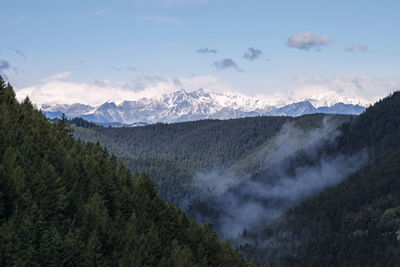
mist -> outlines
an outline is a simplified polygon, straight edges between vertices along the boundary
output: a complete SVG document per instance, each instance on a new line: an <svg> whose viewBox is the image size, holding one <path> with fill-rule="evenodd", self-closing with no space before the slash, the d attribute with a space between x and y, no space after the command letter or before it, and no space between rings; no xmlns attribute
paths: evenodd
<svg viewBox="0 0 400 267"><path fill-rule="evenodd" d="M211 222L216 232L223 238L238 239L245 230L254 230L269 224L278 218L290 208L295 206L307 198L314 196L323 190L339 183L362 166L368 159L366 150L354 155L328 155L320 152L324 145L333 144L340 133L337 129L337 124L325 118L321 126L311 130L302 128L293 123L286 124L275 137L267 141L261 150L255 152L244 161L227 170L214 170L208 173L198 173L193 182L194 186L201 192L202 198L189 206L188 213L202 223Z"/></svg>

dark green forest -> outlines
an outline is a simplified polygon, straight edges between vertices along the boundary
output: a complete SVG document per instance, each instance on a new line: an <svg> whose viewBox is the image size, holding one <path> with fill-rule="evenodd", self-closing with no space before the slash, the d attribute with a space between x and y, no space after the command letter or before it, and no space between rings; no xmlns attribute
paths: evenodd
<svg viewBox="0 0 400 267"><path fill-rule="evenodd" d="M117 128L103 127L80 119L48 121L27 98L23 103L17 103L12 87L0 78L0 266L254 266L245 259L254 259L259 265L269 261L272 266L400 266L400 92L396 92L372 106L359 116L327 115L319 114L296 117L258 117L222 121L216 120ZM198 172L206 173L216 169L223 173L246 173L242 181L218 197L230 196L240 191L247 181L269 183L279 178L278 171L295 174L298 169L311 168L321 163L321 159L330 159L340 156L346 159L360 153L369 155L364 163L341 182L292 204L279 218L254 227L246 228L239 237L230 241L220 241L217 234L218 225L206 224L200 225L174 204L195 200L190 207L191 214L213 212L209 218L225 216L214 198L197 200L204 193L192 185ZM265 205L282 205L281 200L261 199ZM256 198L247 192L243 199L247 201ZM295 146L288 141L294 138ZM316 142L308 142L311 137Z"/></svg>
<svg viewBox="0 0 400 267"><path fill-rule="evenodd" d="M235 251L228 241L220 241L210 225L203 226L188 218L182 210L171 204L166 204L158 195L153 180L145 174L131 175L125 165L97 143L85 143L74 139L65 119L50 123L39 110L35 109L28 98L22 104L16 101L13 88L0 77L0 266L250 266L243 256Z"/></svg>
<svg viewBox="0 0 400 267"><path fill-rule="evenodd" d="M369 160L365 167L353 174L341 184L326 190L314 198L309 199L289 211L274 223L260 230L247 232L244 237L249 243L241 247L249 257L254 256L258 261L267 258L277 265L286 266L400 266L400 92L396 92L375 104L355 119L340 126L342 134L334 146L324 146L324 153L349 154L362 150L368 150Z"/></svg>
<svg viewBox="0 0 400 267"><path fill-rule="evenodd" d="M254 175L258 170L254 165L254 157L261 150L267 146L285 124L291 123L300 129L306 131L321 127L325 119L329 119L330 123L335 127L340 125L344 122L349 120L354 116L342 115L315 114L298 117L269 117L265 116L226 120L206 120L168 124L162 123L139 127L126 127L116 128L99 126L78 118L74 119L69 122L73 127L75 137L87 142L99 142L123 161L132 172L146 172L155 180L159 193L164 200L179 205L183 202L200 197L192 185L192 178L199 172L208 172L215 169L221 172L233 170L238 171L244 171L250 175Z"/></svg>
<svg viewBox="0 0 400 267"><path fill-rule="evenodd" d="M70 122L75 126L80 126L74 128L74 136L86 142L99 142L121 159L132 172L145 172L155 179L159 193L165 201L181 206L183 201L189 200L198 197L198 192L192 188L192 179L198 171L207 171L213 168L225 169L246 156L250 152L276 133L282 125L290 119L289 117L260 117L244 119L223 121L215 120L208 120L171 124L158 124L141 127L129 127L117 128L97 126L87 123L80 119L75 119Z"/></svg>
<svg viewBox="0 0 400 267"><path fill-rule="evenodd" d="M332 116L340 136L331 140L324 140L309 152L309 146L281 160L289 173L299 167L315 166L321 158L340 156L349 156L362 152L368 155L367 161L355 172L342 182L306 199L286 212L279 218L272 222L266 222L264 226L244 231L240 238L233 243L249 258L254 258L259 264L269 260L272 266L400 266L400 93L396 92L372 106L359 116ZM256 180L267 179L266 170L259 169L254 160L261 152L268 156L269 148L284 125L294 123L298 129L310 130L320 127L326 115L316 114L297 118L285 117L261 117L222 121L211 120L174 124L160 124L134 128L106 128L83 122L74 121L75 136L87 141L100 141L111 151L126 161L129 168L135 171L147 170L152 173L161 195L164 199L177 203L191 194L197 194L190 185L197 171L208 171L216 168L224 171L238 168L247 172ZM212 203L203 207L206 212L221 212L209 208Z"/></svg>

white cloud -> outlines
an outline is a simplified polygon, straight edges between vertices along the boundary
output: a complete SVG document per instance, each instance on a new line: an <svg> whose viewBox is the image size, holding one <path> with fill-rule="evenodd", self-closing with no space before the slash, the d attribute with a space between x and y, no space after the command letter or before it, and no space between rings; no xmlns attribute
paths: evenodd
<svg viewBox="0 0 400 267"><path fill-rule="evenodd" d="M309 50L314 48L317 50L321 48L323 46L325 46L331 43L333 41L327 36L321 36L317 34L308 32L304 33L302 33L296 34L290 37L287 42L288 46L292 48L295 48L303 50Z"/></svg>
<svg viewBox="0 0 400 267"><path fill-rule="evenodd" d="M28 95L33 103L40 105L46 103L61 103L68 104L79 103L93 105L98 105L108 101L120 102L126 100L135 100L145 97L153 97L183 89L193 91L202 88L212 91L222 93L226 92L246 94L246 88L238 88L211 75L187 77L179 77L175 76L166 78L158 76L143 74L128 82L115 82L107 80L97 80L83 83L61 80L71 74L65 73L60 73L43 80L38 84L16 90L17 98L22 101ZM267 88L261 93L253 95L266 102L275 105L282 105L311 98L321 100L342 99L349 103L368 105L386 96L393 91L400 89L400 76L380 76L368 74L341 74L329 76L323 76L303 71L296 73L292 73L285 83L277 84L272 88Z"/></svg>
<svg viewBox="0 0 400 267"><path fill-rule="evenodd" d="M359 75L355 74L339 74L341 75L327 76L308 76L304 77L300 76L292 78L292 89L288 91L288 96L294 99L304 99L319 96L333 94L343 97L360 100L360 104L370 104L386 96L393 91L400 89L400 77L396 76L380 76L368 74Z"/></svg>
<svg viewBox="0 0 400 267"><path fill-rule="evenodd" d="M125 100L134 100L147 97L159 96L166 93L170 93L183 88L189 91L193 91L202 88L214 91L229 91L230 85L222 82L213 76L177 77L164 78L157 76L151 76L143 74L128 83L118 82L112 82L107 80L95 81L85 83L81 83L57 80L52 77L54 79L44 79L40 84L16 90L17 99L21 101L28 95L32 102L38 105L49 103L61 103L68 104L79 103L93 105L98 105L109 101L113 101L118 103ZM58 77L64 78L63 74Z"/></svg>
<svg viewBox="0 0 400 267"><path fill-rule="evenodd" d="M253 95L262 101L274 105L282 106L307 99L314 99L313 104L325 106L326 105L330 106L338 101L346 103L357 104L367 106L387 96L391 93L400 89L400 76L381 76L369 74L341 74L324 76L305 71L301 71L297 73L292 73L287 79L287 81L276 84L270 88L266 88L264 92Z"/></svg>

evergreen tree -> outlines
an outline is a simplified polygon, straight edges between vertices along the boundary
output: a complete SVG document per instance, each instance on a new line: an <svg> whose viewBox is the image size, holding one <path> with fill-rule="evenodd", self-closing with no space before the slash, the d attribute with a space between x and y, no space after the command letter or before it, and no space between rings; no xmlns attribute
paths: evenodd
<svg viewBox="0 0 400 267"><path fill-rule="evenodd" d="M74 139L70 134L70 129L65 118L55 122L49 122L32 104L28 98L21 103L17 103L12 87L0 77L0 266L169 266L176 263L193 266L206 260L220 266L224 264L221 260L234 261L236 266L250 266L243 256L235 252L232 247L228 247L202 226L194 222L189 224L186 215L174 206L166 203L159 197L153 181L145 174L132 176L126 167L97 143L86 144ZM195 245L188 239L190 231L205 232ZM208 253L198 254L197 249L202 246L209 247ZM222 254L226 257L215 256Z"/></svg>

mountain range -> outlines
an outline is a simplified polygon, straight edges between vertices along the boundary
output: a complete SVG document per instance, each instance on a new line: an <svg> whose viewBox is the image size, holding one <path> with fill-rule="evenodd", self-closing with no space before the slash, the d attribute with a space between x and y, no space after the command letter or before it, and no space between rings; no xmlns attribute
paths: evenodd
<svg viewBox="0 0 400 267"><path fill-rule="evenodd" d="M335 94L328 94L318 98L313 98L301 100L289 100L281 101L279 104L261 100L255 97L251 97L240 94L224 93L217 93L202 89L191 92L182 89L173 93L131 101L124 101L120 103L112 102L107 102L97 106L92 106L84 104L43 104L39 107L45 115L51 119L61 117L63 113L69 118L79 117L89 121L105 125L118 126L133 126L163 122L170 123L206 119L227 119L268 115L271 116L298 116L308 114L320 113L335 114L351 114L356 115L362 113L365 109L366 104L352 99L342 98Z"/></svg>

